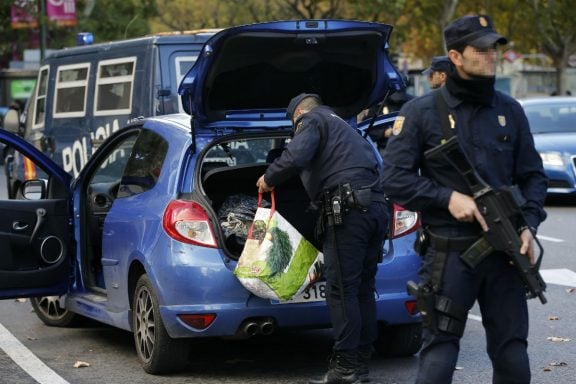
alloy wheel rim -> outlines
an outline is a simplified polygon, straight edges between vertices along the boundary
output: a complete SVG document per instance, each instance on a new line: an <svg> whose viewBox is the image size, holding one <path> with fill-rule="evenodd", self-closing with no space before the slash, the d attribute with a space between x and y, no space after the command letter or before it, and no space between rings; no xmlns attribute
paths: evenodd
<svg viewBox="0 0 576 384"><path fill-rule="evenodd" d="M136 313L135 317L136 321L135 328L135 332L139 350L140 353L145 360L149 360L151 358L154 348L155 327L154 310L150 294L147 289L142 289L139 293L136 303Z"/></svg>
<svg viewBox="0 0 576 384"><path fill-rule="evenodd" d="M59 297L57 296L46 296L48 297L43 297L37 300L37 305L47 317L49 317L53 319L57 319L62 317L66 314L66 310L60 306Z"/></svg>

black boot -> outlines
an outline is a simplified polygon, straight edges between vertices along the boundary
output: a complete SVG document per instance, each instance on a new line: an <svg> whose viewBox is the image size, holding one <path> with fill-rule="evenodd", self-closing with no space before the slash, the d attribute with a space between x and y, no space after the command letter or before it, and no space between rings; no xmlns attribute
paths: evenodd
<svg viewBox="0 0 576 384"><path fill-rule="evenodd" d="M307 382L310 384L361 384L356 374L358 368L356 351L335 351L331 358L328 372L321 377L311 379Z"/></svg>
<svg viewBox="0 0 576 384"><path fill-rule="evenodd" d="M368 383L372 381L369 377L369 362L373 353L373 347L370 345L366 346L360 346L358 350L358 367L356 372L359 379L361 383Z"/></svg>

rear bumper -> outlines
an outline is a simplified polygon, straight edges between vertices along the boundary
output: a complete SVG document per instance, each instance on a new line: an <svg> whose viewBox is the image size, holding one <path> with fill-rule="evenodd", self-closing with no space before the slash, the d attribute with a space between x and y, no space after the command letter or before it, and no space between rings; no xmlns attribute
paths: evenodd
<svg viewBox="0 0 576 384"><path fill-rule="evenodd" d="M265 321L272 322L275 329L291 329L324 328L331 327L328 309L325 302L304 303L296 304L272 304L269 300L260 298L250 295L246 303L225 303L227 304L165 306L161 307L161 314L166 328L171 337L178 338L213 337L237 336L242 333L243 327L246 323L253 321L258 322ZM408 324L420 322L420 315L409 315L405 303L413 298L404 293L391 294L381 295L377 298L378 321L388 324ZM184 314L205 314L212 313L216 314L216 320L207 328L202 330L193 328L182 321L178 316Z"/></svg>

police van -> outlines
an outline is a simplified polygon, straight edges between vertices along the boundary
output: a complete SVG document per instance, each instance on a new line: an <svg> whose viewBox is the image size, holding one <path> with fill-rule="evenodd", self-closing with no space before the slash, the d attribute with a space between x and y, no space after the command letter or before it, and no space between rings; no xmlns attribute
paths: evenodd
<svg viewBox="0 0 576 384"><path fill-rule="evenodd" d="M39 70L35 89L31 96L24 115L20 120L24 126L20 131L24 138L48 155L72 175L77 176L91 155L102 141L132 120L152 116L174 113L184 111L177 91L181 79L193 65L204 43L217 30L199 30L195 31L156 34L134 39L67 48L53 52L43 61ZM9 158L12 163L7 169L11 197L22 181L37 177L35 168L24 159Z"/></svg>

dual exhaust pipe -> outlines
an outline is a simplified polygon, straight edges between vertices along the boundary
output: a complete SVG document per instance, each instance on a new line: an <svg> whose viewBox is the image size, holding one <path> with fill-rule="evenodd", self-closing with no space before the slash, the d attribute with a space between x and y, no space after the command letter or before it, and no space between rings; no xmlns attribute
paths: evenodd
<svg viewBox="0 0 576 384"><path fill-rule="evenodd" d="M262 335L267 336L272 334L275 330L276 326L275 322L273 318L255 318L244 321L240 327L240 333L248 337L252 337L258 335Z"/></svg>

